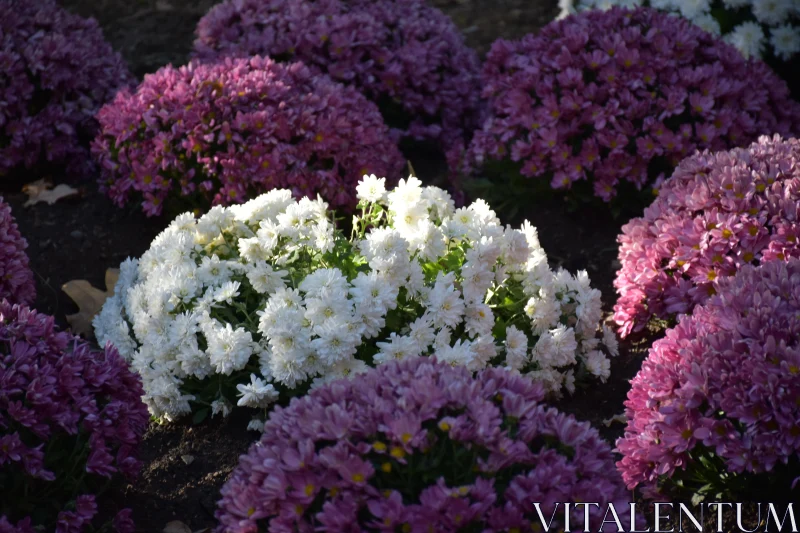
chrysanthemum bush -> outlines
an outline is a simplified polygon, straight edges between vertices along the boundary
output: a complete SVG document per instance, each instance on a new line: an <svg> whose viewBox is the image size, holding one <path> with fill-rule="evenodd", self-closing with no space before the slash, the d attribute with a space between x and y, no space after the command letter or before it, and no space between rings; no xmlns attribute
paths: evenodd
<svg viewBox="0 0 800 533"><path fill-rule="evenodd" d="M135 477L140 467L136 452L149 420L147 410L140 398L143 392L140 378L129 370L125 360L110 346L99 352L77 338L56 329L52 318L4 300L0 302L0 531L18 533L53 530L57 533L78 533L88 529L98 511L94 495L118 475ZM115 520L117 532L129 533L133 531L129 511L123 511Z"/></svg>
<svg viewBox="0 0 800 533"><path fill-rule="evenodd" d="M624 437L616 443L623 457L618 466L629 488L639 485L651 491L677 491L682 494L719 495L767 494L758 491L770 487L785 497L798 474L800 443L800 357L800 260L794 259L789 262L771 262L759 267L745 266L735 276L720 282L718 294L691 314L682 317L678 325L654 344L638 375L634 379L626 402L628 425Z"/></svg>
<svg viewBox="0 0 800 533"><path fill-rule="evenodd" d="M201 60L216 60L222 57L248 57L252 55L266 55L281 60L299 60L339 81L354 86L378 104L389 126L413 138L437 140L448 148L474 128L479 100L479 62L476 53L466 46L458 29L442 12L419 0L265 0L227 0L210 11L198 24L194 55Z"/></svg>
<svg viewBox="0 0 800 533"><path fill-rule="evenodd" d="M800 235L800 140L764 136L748 147L729 151L699 153L683 161L670 179L663 184L655 201L645 211L643 216L632 220L624 226L618 239L620 267L614 283L619 295L614 316L623 336L642 329L650 319L672 321L678 314L687 313L715 293L720 280L733 274L744 265L800 257L798 242Z"/></svg>
<svg viewBox="0 0 800 533"><path fill-rule="evenodd" d="M12 215L10 207L0 195L0 300L6 299L12 303L30 304L35 299L35 286L33 274L29 266L29 260L25 250L28 246L27 242L22 236Z"/></svg>
<svg viewBox="0 0 800 533"><path fill-rule="evenodd" d="M73 177L85 178L92 166L88 146L97 129L95 114L104 103L110 100L119 88L129 83L131 78L121 58L104 39L96 20L82 18L63 9L51 0L5 0L0 16L0 96L0 176L33 169L54 168Z"/></svg>
<svg viewBox="0 0 800 533"><path fill-rule="evenodd" d="M628 523L628 495L614 466L610 448L590 425L539 403L545 395L541 386L503 369L485 369L476 375L426 357L386 364L355 381L337 381L272 412L260 442L251 447L223 489L217 513L220 533L299 531L404 531L415 533L434 531L530 531L542 526L533 502L539 502L546 521L553 515L553 502L599 502L600 509L590 508L591 531L602 531L603 510L611 502L619 509L621 522ZM571 515L574 523L584 523L584 510L579 508ZM555 517L551 528L563 527L563 514Z"/></svg>
<svg viewBox="0 0 800 533"><path fill-rule="evenodd" d="M336 207L355 205L354 187L363 173L378 173L396 178L404 162L376 106L356 91L331 81L327 76L316 74L300 63L278 64L267 58L255 57L244 59L228 59L209 65L193 63L180 68L166 67L147 77L134 92L123 91L97 114L102 130L93 145L93 152L102 166L101 186L118 205L142 198L145 213L159 215L167 202L193 206L235 203L277 187L288 187L297 195L321 193Z"/></svg>
<svg viewBox="0 0 800 533"><path fill-rule="evenodd" d="M263 409L281 393L290 396L304 393L310 385L366 371L371 365L438 352L438 359L476 371L488 365L505 365L543 382L550 393L574 390L575 380L590 376L604 380L610 375L608 354L617 355L615 334L605 328L602 343L597 335L601 318L600 292L590 287L587 273L551 272L534 228L527 223L520 229L504 228L483 200L456 210L448 193L409 177L387 194L383 180L369 175L358 186L360 213L354 217L352 234L348 237L332 223L333 215L321 199L293 201L289 190L274 190L240 206L216 207L198 219L190 214L181 215L158 237L141 259L124 262L115 292L94 322L98 340L113 343L143 377L146 402L154 416L169 419L210 406L212 413L227 414L233 404Z"/></svg>
<svg viewBox="0 0 800 533"><path fill-rule="evenodd" d="M747 58L774 58L785 62L800 54L800 5L794 0L560 0L561 18L580 10L597 8L608 9L614 6L633 8L639 6L647 6L684 17L711 34L722 37L725 41L733 45Z"/></svg>
<svg viewBox="0 0 800 533"><path fill-rule="evenodd" d="M549 24L537 36L530 35L517 42L498 40L492 47L483 70L484 94L490 104L490 114L472 141L467 160L493 177L493 167L514 168L525 178L548 181L555 189L579 188L572 195L591 193L609 202L623 185L630 190L649 188L659 177L668 176L682 158L701 148L725 149L753 142L759 135L788 134L800 128L800 104L791 100L785 83L760 62L746 61L735 49L683 19L648 8L633 10L615 8L604 12L585 12Z"/></svg>

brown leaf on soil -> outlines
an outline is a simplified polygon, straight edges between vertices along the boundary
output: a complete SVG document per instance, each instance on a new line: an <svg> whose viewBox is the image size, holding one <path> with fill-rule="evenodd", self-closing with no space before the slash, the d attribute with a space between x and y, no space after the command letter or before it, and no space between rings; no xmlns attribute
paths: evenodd
<svg viewBox="0 0 800 533"><path fill-rule="evenodd" d="M180 521L172 521L167 523L162 533L192 533L191 528L184 523Z"/></svg>
<svg viewBox="0 0 800 533"><path fill-rule="evenodd" d="M50 205L54 204L58 200L78 193L78 190L65 184L60 184L53 188L51 183L45 179L41 179L23 186L22 191L30 197L28 199L23 206L27 207L41 202L45 202Z"/></svg>
<svg viewBox="0 0 800 533"><path fill-rule="evenodd" d="M62 286L62 290L79 306L79 313L65 316L75 334L82 335L88 338L93 337L92 319L100 310L107 299L113 295L116 283L119 276L119 269L107 269L105 279L106 291L95 288L87 280L75 280L69 281Z"/></svg>

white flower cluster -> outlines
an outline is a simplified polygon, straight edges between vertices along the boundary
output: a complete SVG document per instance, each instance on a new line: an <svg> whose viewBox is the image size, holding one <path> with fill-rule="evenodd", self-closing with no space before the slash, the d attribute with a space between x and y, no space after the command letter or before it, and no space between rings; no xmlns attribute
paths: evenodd
<svg viewBox="0 0 800 533"><path fill-rule="evenodd" d="M710 0L559 0L560 13L558 18L564 18L577 10L592 9L608 9L614 6L633 8L640 6L647 6L677 14L686 18L710 33L720 36L735 47L747 58L762 58L769 47L774 55L781 60L788 60L800 52L800 0L723 0L719 2ZM719 5L722 9L723 17L727 19L740 20L742 14L746 12L745 20L723 31L718 20L711 11Z"/></svg>
<svg viewBox="0 0 800 533"><path fill-rule="evenodd" d="M226 416L232 408L230 398L237 393L239 406L264 408L282 392L299 395L310 386L361 372L384 361L434 354L440 359L476 370L490 364L506 366L543 381L553 394L574 390L575 379L591 375L604 381L609 375L609 355L617 354L616 338L608 329L598 338L601 311L600 292L590 287L587 273L551 272L534 228L526 222L520 230L502 226L492 210L481 200L458 210L447 193L411 177L387 193L383 180L367 175L357 187L361 214L354 217L351 237L333 227L333 215L321 199L294 201L289 190L274 190L240 206L215 207L199 219L183 213L155 239L141 259L124 261L114 296L107 301L94 323L97 340L114 344L143 378L146 402L154 416L170 420L192 411L192 403Z"/></svg>

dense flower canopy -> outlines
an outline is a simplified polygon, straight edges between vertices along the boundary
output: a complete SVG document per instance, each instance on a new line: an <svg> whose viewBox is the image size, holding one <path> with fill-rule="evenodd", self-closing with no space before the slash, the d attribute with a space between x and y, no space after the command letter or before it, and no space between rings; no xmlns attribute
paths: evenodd
<svg viewBox="0 0 800 533"><path fill-rule="evenodd" d="M22 237L9 207L0 195L0 300L7 299L10 303L31 304L35 297L35 286L33 274L29 266L29 260L25 250L28 246L27 241Z"/></svg>
<svg viewBox="0 0 800 533"><path fill-rule="evenodd" d="M396 179L404 162L376 107L355 90L333 82L326 76L316 74L300 63L279 64L265 58L255 57L247 59L229 59L210 65L193 63L177 69L169 65L146 77L135 92L123 91L97 115L102 129L92 148L102 167L101 186L117 204L123 205L135 197L143 197L143 209L150 215L159 214L170 199L181 195L190 206L235 203L277 187L289 187L296 196L321 194L335 207L355 206L354 186L364 174L377 173Z"/></svg>
<svg viewBox="0 0 800 533"><path fill-rule="evenodd" d="M786 84L761 62L747 61L732 47L681 18L647 8L632 10L616 8L606 11L587 11L549 24L536 35L529 35L516 42L497 40L489 54L483 71L484 95L489 100L490 114L474 137L468 155L469 164L480 166L499 159L518 163L522 175L532 179L547 179L555 189L569 189L587 179L595 194L608 202L626 181L640 189L650 186L661 176L668 176L681 159L700 149L721 150L748 143L765 134L789 134L800 128L800 104L791 100Z"/></svg>
<svg viewBox="0 0 800 533"><path fill-rule="evenodd" d="M719 36L734 46L746 57L760 58L771 55L781 60L788 60L800 53L800 4L793 0L724 0L717 2L709 0L559 0L562 18L578 10L597 8L607 9L613 6L629 7L646 6L681 15L706 31Z"/></svg>
<svg viewBox="0 0 800 533"><path fill-rule="evenodd" d="M97 22L69 13L51 0L4 0L0 15L0 96L0 176L21 171L47 167L74 177L85 178L92 166L87 145L98 129L94 116L100 106L111 99L117 90L132 80L121 58L104 39Z"/></svg>
<svg viewBox="0 0 800 533"><path fill-rule="evenodd" d="M447 149L474 127L479 98L479 62L476 54L466 46L455 25L440 11L418 0L228 0L213 8L201 21L197 27L196 57L203 60L215 60L221 57L249 57L253 55L266 55L278 60L299 60L341 82L354 86L378 104L389 126L410 137L437 140Z"/></svg>
<svg viewBox="0 0 800 533"><path fill-rule="evenodd" d="M800 367L800 259L787 262L773 262L757 267L745 266L733 277L720 282L718 295L682 318L677 326L655 343L634 380L626 402L628 426L617 446L623 457L618 466L629 489L640 484L651 489L661 489L668 481L682 480L684 490L698 490L696 480L703 479L732 488L737 485L725 471L743 476L742 486L747 487L747 475L771 472L772 481L785 491L798 473L782 466L789 461L797 461L800 448L800 382L797 378Z"/></svg>
<svg viewBox="0 0 800 533"><path fill-rule="evenodd" d="M683 161L670 179L663 184L655 201L645 211L643 217L632 220L621 229L619 254L620 268L614 283L619 295L614 316L623 336L643 328L650 318L669 319L680 313L690 313L693 307L715 293L720 280L733 274L744 265L799 257L800 219L800 140L763 137L748 147L713 153L699 153Z"/></svg>
<svg viewBox="0 0 800 533"><path fill-rule="evenodd" d="M0 304L0 482L0 532L33 532L35 526L59 533L78 533L91 523L97 511L94 492L107 480L119 473L130 478L138 473L140 462L136 459L137 448L149 421L147 410L140 398L143 392L140 379L133 373L112 346L98 352L71 335L56 329L52 318L2 300Z"/></svg>
<svg viewBox="0 0 800 533"><path fill-rule="evenodd" d="M574 392L576 382L590 378L605 381L610 373L610 356L617 355L617 340L609 329L598 339L602 312L600 292L592 287L586 272L551 271L535 229L526 222L520 229L501 225L494 212L481 200L458 210L447 193L411 177L387 192L384 178L366 177L356 188L361 208L349 237L334 226L334 214L321 199L294 201L289 190L274 190L242 205L214 208L198 219L188 212L175 219L140 259L123 262L114 297L108 299L94 323L98 340L113 343L143 377L146 402L154 416L172 419L209 405L215 413L228 414L237 395L239 406L264 409L281 394L295 396L329 380L358 374L388 361L438 353L439 359L474 370L496 365L507 366L544 383L549 393Z"/></svg>
<svg viewBox="0 0 800 533"><path fill-rule="evenodd" d="M553 502L599 502L599 509L589 507L592 532L599 529L607 503L615 504L623 523L629 523L627 494L613 465L611 450L591 426L538 403L545 394L540 385L502 369L486 369L474 377L466 370L423 357L389 364L363 375L358 381L337 381L272 412L259 443L251 447L223 489L217 515L220 533L299 531L406 531L410 533L462 531L531 531L540 526L533 502L541 502L544 516L551 517ZM583 510L574 509L573 522L583 523Z"/></svg>

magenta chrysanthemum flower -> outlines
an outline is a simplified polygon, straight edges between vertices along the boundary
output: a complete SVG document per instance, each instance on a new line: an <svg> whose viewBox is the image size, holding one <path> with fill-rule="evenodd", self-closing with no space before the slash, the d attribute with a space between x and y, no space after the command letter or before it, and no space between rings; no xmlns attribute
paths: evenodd
<svg viewBox="0 0 800 533"><path fill-rule="evenodd" d="M129 83L131 78L121 58L104 39L97 22L74 15L61 8L53 0L4 0L0 15L0 96L0 177L19 171L48 167L75 177L85 178L92 166L87 145L98 129L93 117L100 107L112 98L117 89Z"/></svg>
<svg viewBox="0 0 800 533"><path fill-rule="evenodd" d="M501 369L486 369L473 377L469 371L427 358L416 358L384 365L352 381L336 381L272 412L261 441L252 447L224 487L217 515L222 533L238 533L262 531L406 531L410 533L465 531L529 531L540 522L533 503L540 502L549 520L555 502L598 502L603 510L609 502L623 513L628 512L627 495L614 466L610 448L591 426L538 403L545 395L540 385ZM599 527L604 513L591 507L592 531ZM574 514L575 523L583 523L583 510Z"/></svg>
<svg viewBox="0 0 800 533"><path fill-rule="evenodd" d="M695 305L702 303L717 290L718 280L733 274L744 265L800 256L798 241L800 233L800 142L796 139L783 140L777 136L773 138L763 137L747 148L715 153L704 152L686 159L678 167L672 177L664 182L655 201L645 211L643 217L632 220L621 229L619 257L621 265L614 283L619 295L614 316L623 336L643 328L650 317L669 319L681 313L690 313Z"/></svg>
<svg viewBox="0 0 800 533"><path fill-rule="evenodd" d="M397 178L404 162L375 105L358 93L308 69L302 63L280 64L258 57L248 59L229 59L209 66L193 63L179 69L168 66L147 77L134 93L123 91L97 114L103 130L93 144L93 152L102 167L101 186L118 205L124 205L134 193L144 198L143 208L150 215L159 214L168 196L195 196L218 205L243 201L249 196L276 188L288 188L298 195L322 195L333 207L356 205L355 185L365 173Z"/></svg>
<svg viewBox="0 0 800 533"><path fill-rule="evenodd" d="M608 11L587 11L547 25L538 35L530 35L517 42L499 40L493 45L483 70L484 94L491 108L482 128L475 134L466 159L477 167L493 160L509 160L518 164L523 177L548 180L554 189L569 189L584 181L606 202L616 195L618 186L626 182L638 189L651 185L660 175L668 175L681 159L699 149L722 150L752 142L761 134L789 135L800 128L800 105L790 99L787 86L762 62L745 60L737 50L685 20L648 8L633 10L614 8Z"/></svg>
<svg viewBox="0 0 800 533"><path fill-rule="evenodd" d="M687 491L702 490L703 479L710 483L709 492L747 487L750 494L756 494L757 474L770 473L766 483L785 495L797 473L800 444L800 261L770 262L759 267L745 266L733 277L720 281L718 294L690 315L684 315L677 326L654 344L635 379L626 401L628 424L624 437L616 443L623 458L617 465L629 488L640 485L652 490L674 487L679 479Z"/></svg>
<svg viewBox="0 0 800 533"><path fill-rule="evenodd" d="M9 207L0 195L0 300L7 299L10 303L31 304L35 298L35 284L33 274L29 266L29 260L25 250L28 246L27 242L21 235Z"/></svg>
<svg viewBox="0 0 800 533"><path fill-rule="evenodd" d="M398 133L420 139L434 139L447 149L462 139L466 131L474 130L479 98L479 61L476 54L466 46L460 33L450 19L440 11L418 0L228 0L214 8L201 20L197 28L196 57L207 60L229 57L269 56L277 60L300 60L315 70L329 74L333 79L353 86L378 104L389 126L398 129Z"/></svg>
<svg viewBox="0 0 800 533"><path fill-rule="evenodd" d="M136 475L140 467L136 452L149 420L147 409L141 401L143 391L140 378L129 370L126 363L110 345L98 353L70 334L56 330L52 318L3 300L0 304L0 481L0 532L29 532L37 528L58 533L79 533L91 522L97 511L94 493L109 479L119 473L130 478ZM123 514L120 525L129 522Z"/></svg>

